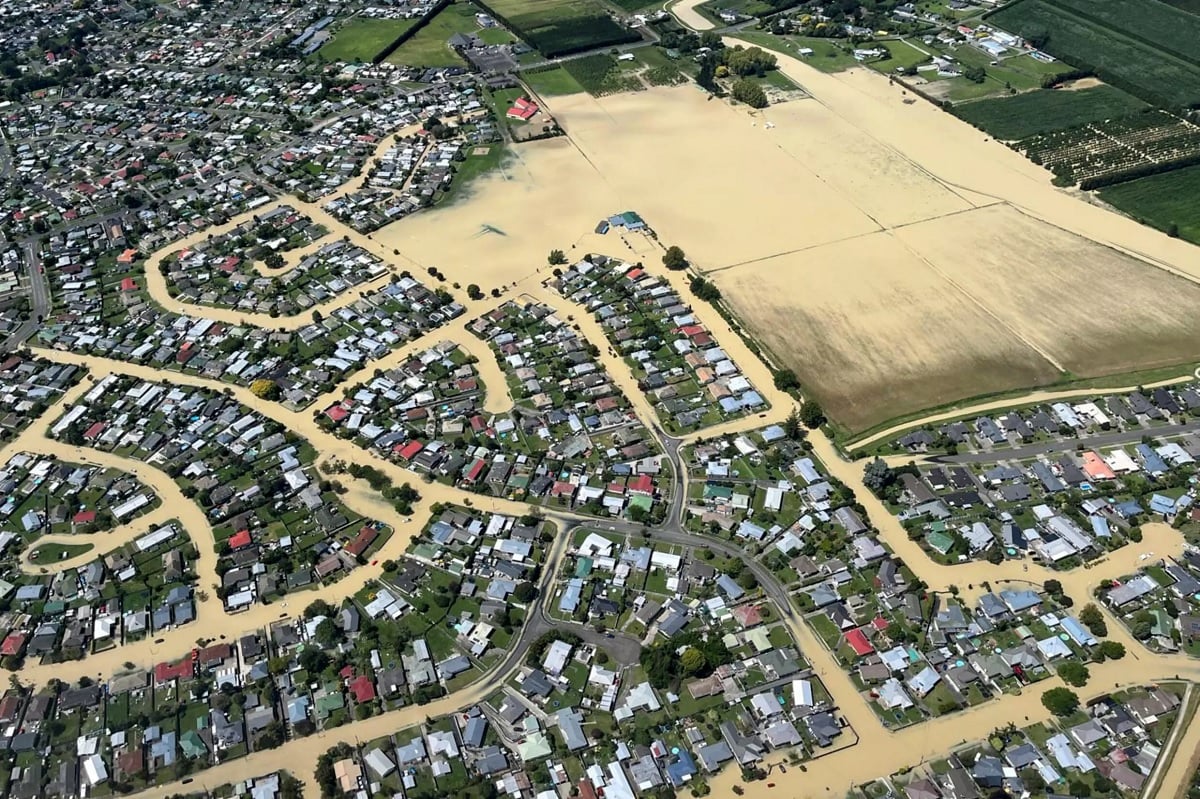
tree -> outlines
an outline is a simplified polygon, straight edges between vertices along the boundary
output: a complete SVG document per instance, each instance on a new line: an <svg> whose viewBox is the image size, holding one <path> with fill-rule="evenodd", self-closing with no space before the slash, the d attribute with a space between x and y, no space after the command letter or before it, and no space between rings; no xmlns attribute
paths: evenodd
<svg viewBox="0 0 1200 799"><path fill-rule="evenodd" d="M1154 616L1147 610L1141 610L1132 617L1130 624L1130 631L1133 636L1139 640L1145 640L1151 637L1155 621Z"/></svg>
<svg viewBox="0 0 1200 799"><path fill-rule="evenodd" d="M816 429L825 423L826 419L822 408L816 400L812 399L807 399L801 404L800 411L800 419L808 429Z"/></svg>
<svg viewBox="0 0 1200 799"><path fill-rule="evenodd" d="M663 263L668 269L675 270L681 270L686 269L689 263L682 249L675 245L671 245L665 252L662 258Z"/></svg>
<svg viewBox="0 0 1200 799"><path fill-rule="evenodd" d="M775 388L781 391L788 391L800 388L800 382L794 370L785 368L776 370L773 375L773 381Z"/></svg>
<svg viewBox="0 0 1200 799"><path fill-rule="evenodd" d="M1061 582L1055 579L1049 579L1044 582L1043 587L1044 592L1053 597L1057 597L1063 593Z"/></svg>
<svg viewBox="0 0 1200 799"><path fill-rule="evenodd" d="M1059 664L1056 670L1060 678L1069 685L1076 687L1081 687L1085 685L1090 677L1090 673L1087 666L1077 661L1065 661Z"/></svg>
<svg viewBox="0 0 1200 799"><path fill-rule="evenodd" d="M866 487L879 497L895 480L895 473L882 458L877 457L865 465L863 482Z"/></svg>
<svg viewBox="0 0 1200 799"><path fill-rule="evenodd" d="M257 397L270 400L277 399L281 392L281 389L275 381L268 379L257 379L251 385L251 392Z"/></svg>
<svg viewBox="0 0 1200 799"><path fill-rule="evenodd" d="M784 421L783 426L784 431L788 438L792 440L800 440L805 436L805 432L797 410L794 407Z"/></svg>
<svg viewBox="0 0 1200 799"><path fill-rule="evenodd" d="M1089 603L1081 609L1079 616L1080 621L1086 626L1093 635L1101 637L1107 634L1107 628L1105 619L1100 609L1093 603Z"/></svg>
<svg viewBox="0 0 1200 799"><path fill-rule="evenodd" d="M733 98L754 108L764 108L769 104L765 92L759 84L751 80L742 78L733 84L731 91Z"/></svg>
<svg viewBox="0 0 1200 799"><path fill-rule="evenodd" d="M684 672L689 675L693 675L698 673L704 669L707 664L705 656L700 650L693 647L689 647L683 653L680 659L680 665Z"/></svg>
<svg viewBox="0 0 1200 799"><path fill-rule="evenodd" d="M339 632L336 626L330 618L326 618L319 623L316 628L314 634L315 640L324 648L331 648L335 646L339 638Z"/></svg>
<svg viewBox="0 0 1200 799"><path fill-rule="evenodd" d="M536 587L531 581L521 581L516 587L512 595L516 601L522 603L527 603L536 598L538 592Z"/></svg>
<svg viewBox="0 0 1200 799"><path fill-rule="evenodd" d="M330 617L337 611L331 604L326 601L321 599L317 599L312 602L305 608L304 615L305 619L312 619L321 616Z"/></svg>
<svg viewBox="0 0 1200 799"><path fill-rule="evenodd" d="M1069 716L1077 710L1080 705L1079 697L1075 692L1063 687L1056 687L1048 690L1042 695L1041 700L1046 709L1056 716L1061 717Z"/></svg>
<svg viewBox="0 0 1200 799"><path fill-rule="evenodd" d="M484 298L484 293L477 284L469 284L467 288L467 295L472 300L479 300Z"/></svg>
<svg viewBox="0 0 1200 799"><path fill-rule="evenodd" d="M1175 238L1179 238L1179 229L1177 223L1171 222L1168 226L1166 230L1166 234L1170 237Z"/></svg>
<svg viewBox="0 0 1200 799"><path fill-rule="evenodd" d="M554 249L549 252L548 261L549 265L555 266L568 264L568 260L564 253L561 249Z"/></svg>
<svg viewBox="0 0 1200 799"><path fill-rule="evenodd" d="M1126 653L1126 647L1118 641L1105 640L1099 644L1099 650L1107 659L1118 660L1124 657Z"/></svg>
<svg viewBox="0 0 1200 799"><path fill-rule="evenodd" d="M963 77L970 81L981 85L985 80L987 76L985 69L981 66L975 65L966 67L963 71Z"/></svg>

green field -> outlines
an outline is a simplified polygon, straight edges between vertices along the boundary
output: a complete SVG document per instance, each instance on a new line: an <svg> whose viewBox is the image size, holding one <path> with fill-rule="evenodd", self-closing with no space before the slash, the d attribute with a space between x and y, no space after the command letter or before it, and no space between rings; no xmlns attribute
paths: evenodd
<svg viewBox="0 0 1200 799"><path fill-rule="evenodd" d="M640 36L618 24L608 14L606 8L596 0L488 0L486 6L521 38L548 58L609 45L638 40Z"/></svg>
<svg viewBox="0 0 1200 799"><path fill-rule="evenodd" d="M93 549L94 544L64 544L49 543L38 546L36 544L29 560L40 565L49 565L61 560L66 560L83 554Z"/></svg>
<svg viewBox="0 0 1200 799"><path fill-rule="evenodd" d="M1046 52L1074 66L1094 70L1099 77L1152 103L1168 106L1186 106L1200 101L1200 18L1157 0L1140 0L1136 3L1114 0L1020 0L987 17L990 23L1040 44Z"/></svg>
<svg viewBox="0 0 1200 799"><path fill-rule="evenodd" d="M1193 166L1108 187L1098 191L1101 198L1125 213L1146 224L1165 231L1173 224L1177 226L1179 237L1200 245L1200 166Z"/></svg>
<svg viewBox="0 0 1200 799"><path fill-rule="evenodd" d="M561 65L550 69L521 72L521 78L533 92L541 96L566 95L580 93L585 91L584 87L565 69Z"/></svg>
<svg viewBox="0 0 1200 799"><path fill-rule="evenodd" d="M564 68L586 91L594 96L600 96L642 88L642 84L637 79L624 74L616 59L606 54L597 54L564 62Z"/></svg>
<svg viewBox="0 0 1200 799"><path fill-rule="evenodd" d="M481 11L469 3L453 3L442 10L429 23L393 52L386 60L390 63L424 67L460 66L465 63L447 43L455 33L475 33L480 30L474 15Z"/></svg>
<svg viewBox="0 0 1200 799"><path fill-rule="evenodd" d="M332 39L317 51L320 57L328 61L369 62L400 35L414 25L417 20L397 20L356 17L350 20L338 30Z"/></svg>
<svg viewBox="0 0 1200 799"><path fill-rule="evenodd" d="M794 36L779 36L767 33L748 31L738 32L737 37L752 44L800 59L818 70L831 73L845 70L859 65L851 53L842 49L846 45L840 40L825 38ZM798 51L804 47L813 51L811 55L801 56Z"/></svg>
<svg viewBox="0 0 1200 799"><path fill-rule="evenodd" d="M1127 93L1106 85L1081 90L1041 89L1017 95L957 104L954 108L954 114L998 139L1010 141L1125 115L1146 107L1143 103Z"/></svg>

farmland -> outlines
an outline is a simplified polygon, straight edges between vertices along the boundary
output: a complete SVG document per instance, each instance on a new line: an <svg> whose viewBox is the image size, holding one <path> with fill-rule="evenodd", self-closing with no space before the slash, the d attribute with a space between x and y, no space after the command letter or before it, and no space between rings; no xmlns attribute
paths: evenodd
<svg viewBox="0 0 1200 799"><path fill-rule="evenodd" d="M538 0L537 4L526 0L489 0L484 6L523 39L548 58L598 47L638 40L639 36L618 24L596 0Z"/></svg>
<svg viewBox="0 0 1200 799"><path fill-rule="evenodd" d="M1078 90L1057 89L1053 90L1042 89L1012 96L958 104L954 108L954 114L998 139L1012 141L1118 117L1145 108L1145 104L1128 94L1106 84Z"/></svg>
<svg viewBox="0 0 1200 799"><path fill-rule="evenodd" d="M1135 4L1105 0L1084 4L1078 1L1052 3L1047 0L1020 0L989 16L989 22L1040 44L1046 52L1075 66L1094 70L1102 79L1155 104L1167 106L1183 106L1200 102L1200 70L1195 43L1200 40L1200 18L1156 0L1144 0Z"/></svg>
<svg viewBox="0 0 1200 799"><path fill-rule="evenodd" d="M1067 185L1080 184L1084 189L1116 182L1123 176L1133 177L1142 169L1154 167L1164 171L1167 164L1187 162L1200 156L1200 128L1163 111L1153 111L1030 137L1019 144L1019 148L1032 160L1045 166L1053 172L1060 183Z"/></svg>
<svg viewBox="0 0 1200 799"><path fill-rule="evenodd" d="M361 62L369 62L403 33L414 25L417 20L403 20L379 19L358 17L350 20L337 32L335 36L318 51L320 57L328 61Z"/></svg>
<svg viewBox="0 0 1200 799"><path fill-rule="evenodd" d="M580 93L585 90L578 82L562 65L543 69L532 69L522 73L522 78L532 91L543 97Z"/></svg>
<svg viewBox="0 0 1200 799"><path fill-rule="evenodd" d="M1180 237L1200 245L1200 166L1194 166L1115 185L1101 190L1100 195L1102 199L1138 220L1162 230L1168 230L1174 223Z"/></svg>

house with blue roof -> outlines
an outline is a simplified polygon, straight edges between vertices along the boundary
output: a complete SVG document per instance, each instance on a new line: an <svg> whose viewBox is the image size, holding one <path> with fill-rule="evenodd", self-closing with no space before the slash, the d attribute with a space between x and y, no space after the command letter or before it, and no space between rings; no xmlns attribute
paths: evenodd
<svg viewBox="0 0 1200 799"><path fill-rule="evenodd" d="M1175 499L1157 493L1151 496L1149 504L1150 512L1166 516L1173 515L1176 509L1176 503Z"/></svg>
<svg viewBox="0 0 1200 799"><path fill-rule="evenodd" d="M288 702L286 708L288 723L295 725L307 721L310 702L309 696L305 695L296 698Z"/></svg>
<svg viewBox="0 0 1200 799"><path fill-rule="evenodd" d="M1135 446L1135 451L1143 465L1144 471L1153 476L1159 476L1166 473L1169 470L1167 465L1161 456L1147 444L1142 443Z"/></svg>
<svg viewBox="0 0 1200 799"><path fill-rule="evenodd" d="M1134 500L1128 500L1115 505L1114 509L1123 519L1129 519L1139 514L1144 512L1143 508Z"/></svg>
<svg viewBox="0 0 1200 799"><path fill-rule="evenodd" d="M765 443L769 443L786 438L786 433L780 425L772 425L762 430L761 435Z"/></svg>
<svg viewBox="0 0 1200 799"><path fill-rule="evenodd" d="M727 574L723 574L717 578L716 582L718 586L726 595L730 601L736 601L744 595L743 589Z"/></svg>
<svg viewBox="0 0 1200 799"><path fill-rule="evenodd" d="M1093 533L1098 538L1107 538L1111 537L1111 531L1109 523L1105 517L1099 515L1090 517Z"/></svg>
<svg viewBox="0 0 1200 799"><path fill-rule="evenodd" d="M1075 643L1081 646L1091 647L1097 645L1097 639L1079 622L1074 618L1069 615L1060 620L1060 626Z"/></svg>
<svg viewBox="0 0 1200 799"><path fill-rule="evenodd" d="M673 787L678 788L687 783L697 772L696 766L690 754L685 750L681 748L673 762L668 764L665 769L667 776Z"/></svg>
<svg viewBox="0 0 1200 799"><path fill-rule="evenodd" d="M583 587L583 580L579 578L573 578L567 583L559 602L559 611L566 613L574 613L579 604Z"/></svg>
<svg viewBox="0 0 1200 799"><path fill-rule="evenodd" d="M1003 589L999 594L1002 602L1015 614L1039 607L1042 600L1036 592L1028 589L1020 590Z"/></svg>

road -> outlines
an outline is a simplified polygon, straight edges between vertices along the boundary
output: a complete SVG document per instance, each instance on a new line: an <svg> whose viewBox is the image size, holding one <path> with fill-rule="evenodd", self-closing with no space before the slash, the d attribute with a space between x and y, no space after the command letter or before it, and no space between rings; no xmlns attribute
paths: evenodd
<svg viewBox="0 0 1200 799"><path fill-rule="evenodd" d="M38 332L43 321L50 312L51 298L49 287L38 253L35 240L31 239L23 243L30 289L30 314L7 338L1 346L6 351L11 352L23 345Z"/></svg>
<svg viewBox="0 0 1200 799"><path fill-rule="evenodd" d="M1072 452L1081 446L1088 449L1141 442L1146 436L1158 439L1200 432L1200 420L1185 423L1096 434L1076 439L1062 439L1017 447L951 455L930 455L919 459L927 462L973 464L981 464L1007 461L1024 460L1042 455Z"/></svg>

